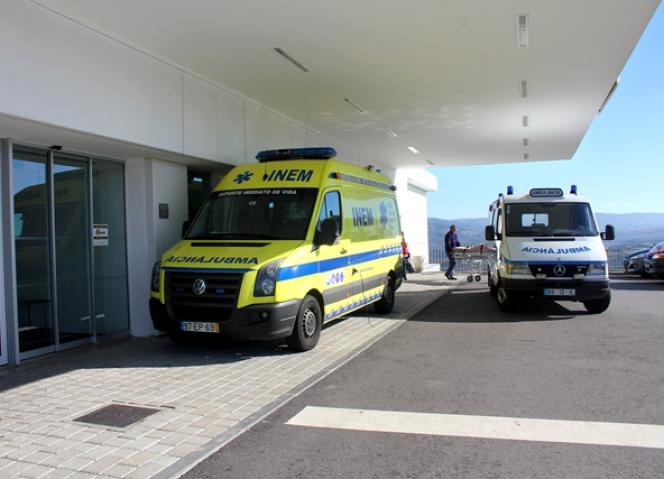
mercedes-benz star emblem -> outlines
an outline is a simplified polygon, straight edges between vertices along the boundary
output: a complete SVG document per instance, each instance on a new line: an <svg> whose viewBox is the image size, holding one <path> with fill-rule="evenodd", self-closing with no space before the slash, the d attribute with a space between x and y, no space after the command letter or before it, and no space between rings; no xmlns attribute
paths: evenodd
<svg viewBox="0 0 664 479"><path fill-rule="evenodd" d="M554 266L553 271L554 275L560 277L564 275L566 271L566 270L565 266L559 264L559 265Z"/></svg>
<svg viewBox="0 0 664 479"><path fill-rule="evenodd" d="M199 295L203 294L206 290L206 282L202 279L197 279L193 282L192 286L192 290L195 294Z"/></svg>

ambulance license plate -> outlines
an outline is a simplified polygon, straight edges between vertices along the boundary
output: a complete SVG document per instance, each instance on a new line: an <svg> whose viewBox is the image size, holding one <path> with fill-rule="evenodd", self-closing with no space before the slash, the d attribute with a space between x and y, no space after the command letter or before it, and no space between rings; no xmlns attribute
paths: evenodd
<svg viewBox="0 0 664 479"><path fill-rule="evenodd" d="M219 333L219 323L202 322L180 321L180 327L181 331L190 332L215 333Z"/></svg>
<svg viewBox="0 0 664 479"><path fill-rule="evenodd" d="M577 294L576 293L575 289L544 289L544 296L574 296Z"/></svg>

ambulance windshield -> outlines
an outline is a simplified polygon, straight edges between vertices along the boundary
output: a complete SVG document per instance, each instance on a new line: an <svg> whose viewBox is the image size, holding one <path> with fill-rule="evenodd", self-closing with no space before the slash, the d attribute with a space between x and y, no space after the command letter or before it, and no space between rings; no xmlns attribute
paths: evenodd
<svg viewBox="0 0 664 479"><path fill-rule="evenodd" d="M597 236L598 232L589 203L583 203L542 202L543 203L509 203L505 205L506 219L506 235L513 237L564 237Z"/></svg>
<svg viewBox="0 0 664 479"><path fill-rule="evenodd" d="M285 188L279 189L236 190L214 192L197 216L188 233L186 239L230 240L234 239L249 240L255 239L284 240L301 240L305 238L318 192L316 188Z"/></svg>

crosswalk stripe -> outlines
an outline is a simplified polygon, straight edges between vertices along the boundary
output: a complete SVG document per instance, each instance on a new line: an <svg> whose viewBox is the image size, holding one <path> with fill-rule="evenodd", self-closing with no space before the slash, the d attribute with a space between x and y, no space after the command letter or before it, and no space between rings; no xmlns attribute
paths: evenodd
<svg viewBox="0 0 664 479"><path fill-rule="evenodd" d="M336 408L307 406L287 422L288 425L349 430L477 438L600 445L664 449L664 425L574 421L521 418L422 413Z"/></svg>

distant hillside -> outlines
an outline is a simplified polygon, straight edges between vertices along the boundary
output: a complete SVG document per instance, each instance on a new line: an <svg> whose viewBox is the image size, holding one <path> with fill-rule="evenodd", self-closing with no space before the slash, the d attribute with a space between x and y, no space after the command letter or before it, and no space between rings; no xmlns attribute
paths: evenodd
<svg viewBox="0 0 664 479"><path fill-rule="evenodd" d="M612 224L616 231L616 239L614 244L625 243L644 243L653 244L664 240L664 213L640 213L618 214L596 213L597 219L600 229L603 230L606 224ZM451 220L435 218L429 218L428 223L430 244L440 243L451 224L455 224L457 228L457 233L462 244L467 245L484 243L484 228L486 224L486 218L463 219L455 219Z"/></svg>
<svg viewBox="0 0 664 479"><path fill-rule="evenodd" d="M655 243L664 241L664 213L637 213L621 214L597 213L596 215L599 226L602 231L606 224L613 224L616 230L616 242L622 243L627 242L636 242Z"/></svg>
<svg viewBox="0 0 664 479"><path fill-rule="evenodd" d="M433 218L428 218L428 235L430 244L443 241L444 236L447 232L451 224L455 225L457 229L457 234L462 245L469 245L478 244L484 242L484 230L487 220L486 218L464 219L458 219L452 220Z"/></svg>

